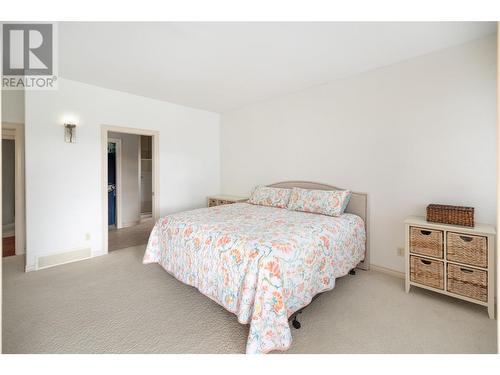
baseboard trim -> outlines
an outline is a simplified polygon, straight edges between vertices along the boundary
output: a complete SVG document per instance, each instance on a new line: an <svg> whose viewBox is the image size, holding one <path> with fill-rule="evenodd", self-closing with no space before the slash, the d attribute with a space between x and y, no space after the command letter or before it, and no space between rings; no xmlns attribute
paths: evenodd
<svg viewBox="0 0 500 375"><path fill-rule="evenodd" d="M60 265L74 262L82 260L89 259L92 257L91 248L85 248L67 252L59 253L46 256L38 257L36 263L36 270L39 270L49 268Z"/></svg>
<svg viewBox="0 0 500 375"><path fill-rule="evenodd" d="M384 267L372 264L370 264L370 270L377 272L386 274L392 276L402 279L405 279L405 273L398 271L394 270Z"/></svg>
<svg viewBox="0 0 500 375"><path fill-rule="evenodd" d="M26 265L25 268L25 272L32 272L37 270L36 267L36 265Z"/></svg>
<svg viewBox="0 0 500 375"><path fill-rule="evenodd" d="M122 223L122 225L119 229L135 226L139 224L140 224L141 220L137 220L139 221L135 221L126 223Z"/></svg>

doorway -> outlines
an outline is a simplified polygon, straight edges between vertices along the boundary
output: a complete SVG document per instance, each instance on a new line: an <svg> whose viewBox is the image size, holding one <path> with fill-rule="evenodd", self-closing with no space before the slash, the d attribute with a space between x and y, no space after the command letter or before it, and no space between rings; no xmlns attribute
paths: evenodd
<svg viewBox="0 0 500 375"><path fill-rule="evenodd" d="M140 199L141 209L140 211L141 221L152 217L152 137L141 135L140 138L140 160L139 164L140 186Z"/></svg>
<svg viewBox="0 0 500 375"><path fill-rule="evenodd" d="M107 184L108 198L108 227L111 229L118 229L122 227L121 214L121 165L122 155L121 157L122 140L117 138L108 138L108 152L107 156L108 172Z"/></svg>
<svg viewBox="0 0 500 375"><path fill-rule="evenodd" d="M2 229L3 257L15 255L15 139L2 138Z"/></svg>
<svg viewBox="0 0 500 375"><path fill-rule="evenodd" d="M103 246L106 252L134 246L146 244L155 221L158 216L158 197L155 193L158 189L158 180L157 176L158 164L158 132L118 127L103 126L102 137L106 152L103 156L103 181L105 185L103 203L103 219L105 227Z"/></svg>
<svg viewBox="0 0 500 375"><path fill-rule="evenodd" d="M25 198L24 193L24 126L21 124L3 123L2 126L2 250L2 257L25 254L24 205Z"/></svg>

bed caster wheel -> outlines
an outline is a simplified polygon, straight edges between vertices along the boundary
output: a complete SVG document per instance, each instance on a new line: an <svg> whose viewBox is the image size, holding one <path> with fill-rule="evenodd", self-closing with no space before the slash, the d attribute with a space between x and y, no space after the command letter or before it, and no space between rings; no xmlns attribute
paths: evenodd
<svg viewBox="0 0 500 375"><path fill-rule="evenodd" d="M351 275L355 275L356 273L357 272L353 269L349 271L350 276Z"/></svg>
<svg viewBox="0 0 500 375"><path fill-rule="evenodd" d="M293 327L296 329L300 329L301 327L301 325L299 321L294 318L294 320L292 322Z"/></svg>

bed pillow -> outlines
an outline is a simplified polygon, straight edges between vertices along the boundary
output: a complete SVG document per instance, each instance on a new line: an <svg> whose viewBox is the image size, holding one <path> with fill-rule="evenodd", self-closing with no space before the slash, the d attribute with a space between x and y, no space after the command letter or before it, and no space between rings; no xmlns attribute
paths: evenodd
<svg viewBox="0 0 500 375"><path fill-rule="evenodd" d="M292 190L288 189L267 187L265 186L257 186L254 190L248 202L257 205L270 206L280 208L287 208L290 197L291 191Z"/></svg>
<svg viewBox="0 0 500 375"><path fill-rule="evenodd" d="M288 209L298 211L322 214L332 216L338 216L342 215L348 204L351 196L351 190L335 190L331 191L323 190L312 190L296 188L292 188L288 205Z"/></svg>

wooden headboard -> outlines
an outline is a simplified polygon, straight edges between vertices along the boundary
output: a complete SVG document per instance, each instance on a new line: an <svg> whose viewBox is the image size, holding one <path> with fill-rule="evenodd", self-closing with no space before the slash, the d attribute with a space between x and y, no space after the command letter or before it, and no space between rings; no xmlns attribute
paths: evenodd
<svg viewBox="0 0 500 375"><path fill-rule="evenodd" d="M362 218L365 223L366 238L365 249L366 249L365 258L357 267L368 271L370 262L369 241L368 209L368 195L365 193L352 192L350 200L345 212L357 215ZM295 187L304 189L323 190L345 190L331 185L305 181L285 181L272 184L267 186L271 187L291 189Z"/></svg>

